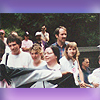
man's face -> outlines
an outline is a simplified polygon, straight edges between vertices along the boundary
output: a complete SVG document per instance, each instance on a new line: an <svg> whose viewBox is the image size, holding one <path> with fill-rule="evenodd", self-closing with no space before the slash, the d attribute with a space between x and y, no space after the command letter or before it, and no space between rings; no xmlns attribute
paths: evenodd
<svg viewBox="0 0 100 100"><path fill-rule="evenodd" d="M4 37L4 33L0 32L0 38L3 39Z"/></svg>
<svg viewBox="0 0 100 100"><path fill-rule="evenodd" d="M41 41L41 35L37 35L36 38L37 41Z"/></svg>
<svg viewBox="0 0 100 100"><path fill-rule="evenodd" d="M12 43L8 43L8 47L9 46L11 50L13 55L18 55L20 52L20 45L19 45L15 42L10 42Z"/></svg>
<svg viewBox="0 0 100 100"><path fill-rule="evenodd" d="M25 40L28 40L29 38L28 34L27 36L24 36Z"/></svg>
<svg viewBox="0 0 100 100"><path fill-rule="evenodd" d="M83 66L88 67L89 67L89 59L85 59L83 63Z"/></svg>
<svg viewBox="0 0 100 100"><path fill-rule="evenodd" d="M56 37L59 42L64 43L65 42L67 37L67 33L66 30L65 30L61 28L59 31L59 35L56 35Z"/></svg>

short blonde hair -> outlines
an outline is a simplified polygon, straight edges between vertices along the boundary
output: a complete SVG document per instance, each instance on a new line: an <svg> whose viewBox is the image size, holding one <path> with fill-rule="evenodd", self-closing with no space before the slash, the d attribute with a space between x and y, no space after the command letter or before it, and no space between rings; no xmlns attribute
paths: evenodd
<svg viewBox="0 0 100 100"><path fill-rule="evenodd" d="M32 44L34 45L29 49L30 54L32 50L33 50L40 54L41 53L42 54L41 59L44 59L43 51L41 46L37 43Z"/></svg>
<svg viewBox="0 0 100 100"><path fill-rule="evenodd" d="M69 47L75 47L76 51L76 53L73 57L72 59L74 60L78 60L78 58L80 54L78 49L77 44L76 42L69 42L66 46L65 48L64 55L68 60L68 56L67 51Z"/></svg>

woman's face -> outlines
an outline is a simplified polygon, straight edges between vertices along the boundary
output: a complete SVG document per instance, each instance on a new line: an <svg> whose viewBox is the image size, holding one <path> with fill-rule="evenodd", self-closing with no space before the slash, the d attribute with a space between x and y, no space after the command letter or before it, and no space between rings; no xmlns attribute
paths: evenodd
<svg viewBox="0 0 100 100"><path fill-rule="evenodd" d="M41 53L36 52L38 51L32 50L30 54L31 54L31 56L34 61L38 61L41 60Z"/></svg>
<svg viewBox="0 0 100 100"><path fill-rule="evenodd" d="M54 55L53 50L49 47L50 48L46 48L44 56L44 58L47 63L52 62L50 63L57 61L57 56Z"/></svg>
<svg viewBox="0 0 100 100"><path fill-rule="evenodd" d="M69 47L67 51L68 55L68 57L72 58L76 53L76 48L74 47Z"/></svg>

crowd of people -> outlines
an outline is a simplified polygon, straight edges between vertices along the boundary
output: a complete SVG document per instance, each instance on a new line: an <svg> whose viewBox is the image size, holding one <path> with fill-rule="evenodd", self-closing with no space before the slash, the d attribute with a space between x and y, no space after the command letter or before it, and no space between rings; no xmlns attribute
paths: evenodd
<svg viewBox="0 0 100 100"><path fill-rule="evenodd" d="M72 42L66 41L67 35L67 29L63 26L59 26L59 27L55 29L55 36L57 39L57 41L51 45L47 45L50 40L49 34L50 33L46 32L46 27L42 25L41 32L36 32L35 35L35 39L36 39L33 43L33 41L29 39L29 31L25 32L23 41L22 39L18 34L17 32L11 32L7 38L3 37L5 36L5 31L1 29L0 32L0 88L49 88L67 88L65 87L72 88L99 88L100 86L100 68L98 68L94 70L93 71L89 70L89 58L84 58L82 62L82 66L80 66L79 60L78 58L80 54L76 42ZM100 63L100 56L99 58L99 65Z"/></svg>

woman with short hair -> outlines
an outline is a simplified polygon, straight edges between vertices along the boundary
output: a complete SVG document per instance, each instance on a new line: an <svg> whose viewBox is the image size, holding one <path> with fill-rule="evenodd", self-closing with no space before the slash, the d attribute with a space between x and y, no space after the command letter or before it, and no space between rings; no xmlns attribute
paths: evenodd
<svg viewBox="0 0 100 100"><path fill-rule="evenodd" d="M42 67L46 65L46 61L44 61L44 57L42 48L39 44L35 43L34 43L32 47L31 47L29 51L33 60L33 64L32 68L38 69L42 69Z"/></svg>

